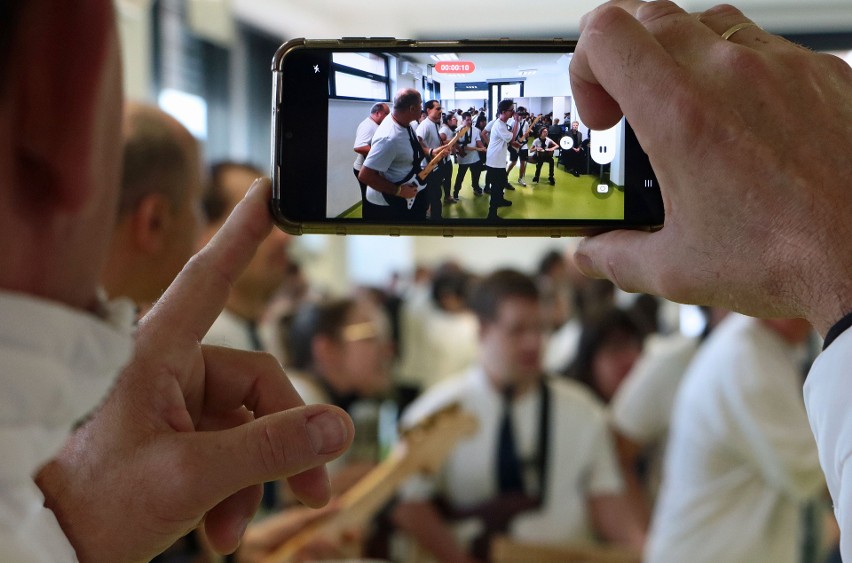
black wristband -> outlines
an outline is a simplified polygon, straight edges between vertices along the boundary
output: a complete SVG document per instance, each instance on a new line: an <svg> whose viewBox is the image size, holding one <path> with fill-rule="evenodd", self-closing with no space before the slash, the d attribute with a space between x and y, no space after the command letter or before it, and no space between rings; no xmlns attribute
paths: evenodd
<svg viewBox="0 0 852 563"><path fill-rule="evenodd" d="M852 326L852 311L842 318L830 328L826 335L823 346L823 351L838 337L844 332Z"/></svg>

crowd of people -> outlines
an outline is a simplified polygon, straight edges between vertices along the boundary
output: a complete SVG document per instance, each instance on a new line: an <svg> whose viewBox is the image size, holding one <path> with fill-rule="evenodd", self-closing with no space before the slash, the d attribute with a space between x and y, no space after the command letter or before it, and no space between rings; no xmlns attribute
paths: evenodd
<svg viewBox="0 0 852 563"><path fill-rule="evenodd" d="M836 530L824 543L838 557L852 558L848 380L852 333L852 262L848 196L852 69L837 57L816 54L763 31L730 5L694 16L669 2L610 1L584 18L571 72L578 109L592 128L605 129L627 116L665 188L666 222L659 232L615 231L584 239L572 253L547 254L536 273L505 269L472 275L456 264L402 274L391 288L359 288L343 298L323 296L288 253L292 240L272 227L269 183L248 163L223 162L202 168L199 145L178 122L154 107L123 103L118 43L112 3L43 0L0 7L0 339L2 358L0 501L0 559L7 561L133 561L230 552L237 561L261 561L310 525L348 509L329 500L354 487L394 446L387 419L414 433L453 403L474 416L478 426L452 446L436 474L406 479L392 503L378 508L364 528L301 543L297 559L331 559L357 544L365 555L396 557L394 549L424 550L444 561L487 561L498 538L534 551L618 548L606 556L659 561L800 561L822 520L802 518L804 508L833 501ZM417 91L402 91L379 125L358 176L370 194L401 196L401 206L428 210L436 201L413 184L396 185L375 172L377 138L406 147L408 156L387 161L400 170L419 168L424 157L446 158L446 141L429 148L409 125L425 108ZM499 104L484 165L494 207L504 204L508 159L489 161L490 147L499 144L501 156L523 131L513 103ZM637 297L630 305L607 278L625 290L708 306L705 333L684 340L659 321L657 298ZM813 330L825 340L801 391ZM792 133L832 139L788 150ZM428 131L442 108L426 104Z"/></svg>
<svg viewBox="0 0 852 563"><path fill-rule="evenodd" d="M373 104L369 115L358 125L353 148L357 155L353 168L361 190L362 217L371 220L418 221L437 221L445 216L443 206L458 203L465 179L469 171L471 194L475 197L488 195L491 201L486 219L499 221L498 208L513 205L504 192L516 189L509 180L509 173L518 165L517 185L527 188L526 171L529 162L535 164L534 184L539 182L543 165L548 164L548 184L555 185L554 164L562 164L565 170L578 177L589 170L588 155L589 137L583 138L576 120L569 129L550 113L534 115L508 98L499 102L495 116L489 119L484 108L446 109L435 99L423 102L420 92L406 88L397 93L393 101L393 111L383 102ZM572 141L563 149L559 142L564 136ZM565 124L570 120L570 114L565 114ZM484 186L479 183L485 171Z"/></svg>

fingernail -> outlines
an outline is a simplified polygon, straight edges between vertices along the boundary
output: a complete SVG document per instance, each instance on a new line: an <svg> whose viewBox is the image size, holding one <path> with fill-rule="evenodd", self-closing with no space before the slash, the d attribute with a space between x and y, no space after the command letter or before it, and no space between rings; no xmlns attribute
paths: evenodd
<svg viewBox="0 0 852 563"><path fill-rule="evenodd" d="M238 543L242 538L252 518L245 518L238 526L238 533L237 537Z"/></svg>
<svg viewBox="0 0 852 563"><path fill-rule="evenodd" d="M590 276L594 275L595 271L594 264L590 257L580 252L576 252L574 255L575 262L577 266L585 275Z"/></svg>
<svg viewBox="0 0 852 563"><path fill-rule="evenodd" d="M247 191L245 197L249 197L255 190L259 189L259 186L263 183L264 179L264 177L257 177L253 182L250 187Z"/></svg>
<svg viewBox="0 0 852 563"><path fill-rule="evenodd" d="M324 412L309 419L306 426L309 439L316 454L325 454L332 453L342 448L348 439L348 431L346 426L337 414L329 412Z"/></svg>

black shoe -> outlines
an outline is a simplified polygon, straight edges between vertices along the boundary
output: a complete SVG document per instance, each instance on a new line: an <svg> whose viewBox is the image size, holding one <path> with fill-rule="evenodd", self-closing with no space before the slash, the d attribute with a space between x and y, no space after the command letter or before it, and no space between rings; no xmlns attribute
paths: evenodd
<svg viewBox="0 0 852 563"><path fill-rule="evenodd" d="M537 183L539 182L539 178L538 177L534 177L532 180L533 183Z"/></svg>
<svg viewBox="0 0 852 563"><path fill-rule="evenodd" d="M575 170L571 170L571 174L575 176L575 177L579 177L580 175L580 173L579 172Z"/></svg>
<svg viewBox="0 0 852 563"><path fill-rule="evenodd" d="M514 191L516 188L510 184L507 184L505 187L505 189Z"/></svg>
<svg viewBox="0 0 852 563"><path fill-rule="evenodd" d="M474 189L474 195L477 196L482 196L483 192L483 190L481 189Z"/></svg>
<svg viewBox="0 0 852 563"><path fill-rule="evenodd" d="M550 178L549 180L549 184L553 186L554 184L555 186L555 180L554 178Z"/></svg>
<svg viewBox="0 0 852 563"><path fill-rule="evenodd" d="M490 187L486 187L485 189L484 187L484 193L489 194L491 194L491 190Z"/></svg>
<svg viewBox="0 0 852 563"><path fill-rule="evenodd" d="M496 206L499 207L505 207L512 206L512 202L506 199L502 199L501 201L497 202Z"/></svg>

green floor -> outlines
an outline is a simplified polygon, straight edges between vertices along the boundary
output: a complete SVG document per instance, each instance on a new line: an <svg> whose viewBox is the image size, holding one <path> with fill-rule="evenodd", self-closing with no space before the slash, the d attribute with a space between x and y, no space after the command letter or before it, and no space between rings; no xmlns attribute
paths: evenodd
<svg viewBox="0 0 852 563"><path fill-rule="evenodd" d="M536 166L528 165L525 177L528 187L522 187L517 183L518 173L517 165L509 174L509 179L516 190L506 190L505 197L514 204L510 207L501 207L498 213L502 218L527 219L624 219L624 188L610 183L610 189L604 195L597 192L599 177L590 175L573 176L559 167L554 168L555 186L549 185L546 175L547 165L542 168L542 177L537 185L532 182ZM470 185L471 180L469 170L460 191L460 202L453 204L443 204L443 218L486 218L488 211L489 195L475 196ZM361 218L360 204L340 216L344 218ZM454 185L458 168L455 164L452 177ZM480 185L484 187L485 177L484 171L480 178Z"/></svg>

